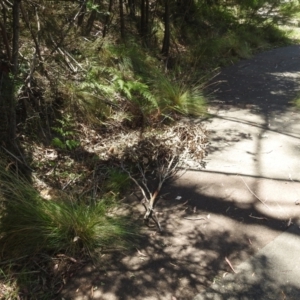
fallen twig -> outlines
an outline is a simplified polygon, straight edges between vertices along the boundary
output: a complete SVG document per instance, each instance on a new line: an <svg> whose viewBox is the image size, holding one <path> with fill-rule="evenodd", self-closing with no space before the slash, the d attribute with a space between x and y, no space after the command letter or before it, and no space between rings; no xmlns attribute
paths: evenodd
<svg viewBox="0 0 300 300"><path fill-rule="evenodd" d="M136 248L137 251L140 256L147 257L147 255L146 255L140 251Z"/></svg>
<svg viewBox="0 0 300 300"><path fill-rule="evenodd" d="M260 199L250 188L244 180L239 174L238 176L243 182L251 194L257 199L264 205L269 209L271 210L271 208L266 204L265 203L265 202Z"/></svg>
<svg viewBox="0 0 300 300"><path fill-rule="evenodd" d="M255 219L264 220L269 220L265 217L260 217L252 216L252 214L251 214L248 216Z"/></svg>
<svg viewBox="0 0 300 300"><path fill-rule="evenodd" d="M231 263L227 257L225 257L225 261L227 262L229 266L236 275L237 273L233 267Z"/></svg>
<svg viewBox="0 0 300 300"><path fill-rule="evenodd" d="M197 217L193 218L187 217L183 217L184 219L191 220L205 220L208 218L202 217Z"/></svg>
<svg viewBox="0 0 300 300"><path fill-rule="evenodd" d="M25 166L31 171L33 172L33 170L26 164L25 159L22 161L12 153L4 147L2 145L1 148L14 158L20 163ZM22 157L23 159L23 156Z"/></svg>

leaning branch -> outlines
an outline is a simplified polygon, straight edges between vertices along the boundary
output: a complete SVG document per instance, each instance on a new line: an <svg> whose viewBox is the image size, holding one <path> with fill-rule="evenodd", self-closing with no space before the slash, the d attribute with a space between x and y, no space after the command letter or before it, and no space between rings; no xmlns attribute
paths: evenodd
<svg viewBox="0 0 300 300"><path fill-rule="evenodd" d="M176 156L172 156L170 159L166 159L158 163L157 172L158 181L156 189L152 193L148 186L145 168L138 164L139 176L141 177L141 181L137 180L124 166L124 164L121 165L123 170L127 173L129 177L135 184L141 192L143 196L142 203L146 211L144 217L144 221L148 223L151 218L157 225L160 231L162 231L162 229L159 221L154 210L157 199L163 185L169 178L173 177L177 173L178 167L179 162L174 163Z"/></svg>

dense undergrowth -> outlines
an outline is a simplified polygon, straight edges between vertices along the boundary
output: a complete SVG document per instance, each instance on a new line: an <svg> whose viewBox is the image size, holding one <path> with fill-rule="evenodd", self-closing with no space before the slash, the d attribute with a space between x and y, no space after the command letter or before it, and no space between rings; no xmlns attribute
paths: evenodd
<svg viewBox="0 0 300 300"><path fill-rule="evenodd" d="M136 224L142 224L131 219L121 201L132 189L127 172L139 174L139 167L153 160L154 154L143 152L138 163L132 155L122 156L119 140L126 139L126 152L136 153L143 140L155 135L159 136L183 116L196 117L205 114L207 101L202 92L208 79L215 75L219 68L249 57L257 52L295 42L297 38L297 16L299 9L297 1L201 1L121 1L117 4L113 1L43 1L27 0L22 2L18 12L20 32L16 33L17 18L13 13L16 1L1 1L3 20L0 25L3 41L1 46L0 92L3 97L0 102L3 115L0 131L3 155L0 171L1 198L0 241L2 262L0 266L0 299L53 299L68 266L71 271L78 266L80 260L90 256L95 257L103 250L127 249L138 241L139 233ZM10 140L6 135L10 127L16 127L17 147L9 148ZM169 154L165 151L155 155L163 161ZM5 84L14 85L13 93L9 94ZM27 179L23 179L21 172L25 166ZM14 99L9 106L5 99Z"/></svg>

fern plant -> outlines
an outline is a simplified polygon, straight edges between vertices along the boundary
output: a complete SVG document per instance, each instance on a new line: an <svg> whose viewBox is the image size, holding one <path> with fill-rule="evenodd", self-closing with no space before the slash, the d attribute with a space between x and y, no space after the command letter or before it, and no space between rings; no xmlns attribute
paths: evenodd
<svg viewBox="0 0 300 300"><path fill-rule="evenodd" d="M128 100L132 101L139 105L142 111L146 112L150 112L158 108L158 103L156 98L152 92L151 92L149 87L148 85L137 80L125 80L121 77L115 76L113 80L114 83L118 91L126 96Z"/></svg>
<svg viewBox="0 0 300 300"><path fill-rule="evenodd" d="M86 117L84 118L94 122L101 122L110 117L115 110L120 110L125 109L119 106L121 99L130 102L134 107L138 107L134 113L141 112L146 116L150 114L158 109L158 103L154 94L152 93L149 85L142 81L142 79L129 73L124 74L118 69L109 67L103 68L96 67L91 68L83 82L75 88L72 108L76 107L77 112L79 111Z"/></svg>
<svg viewBox="0 0 300 300"><path fill-rule="evenodd" d="M72 126L73 119L70 115L66 115L63 119L58 119L57 122L61 125L56 127L52 127L53 130L59 134L59 137L56 137L52 139L52 145L63 150L72 150L76 148L80 145L80 143L76 138L76 133L72 128L73 124Z"/></svg>

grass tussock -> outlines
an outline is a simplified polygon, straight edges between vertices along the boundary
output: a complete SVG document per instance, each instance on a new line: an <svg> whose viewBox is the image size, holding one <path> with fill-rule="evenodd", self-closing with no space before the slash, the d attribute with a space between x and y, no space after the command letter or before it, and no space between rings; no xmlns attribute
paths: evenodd
<svg viewBox="0 0 300 300"><path fill-rule="evenodd" d="M159 80L155 81L154 87L156 94L157 99L159 99L159 106L162 112L169 113L167 112L175 111L183 115L198 116L205 114L206 108L206 102L204 97L202 93L202 89L200 85L190 86L192 87L187 86L184 82L173 81L168 78L162 74L158 74Z"/></svg>
<svg viewBox="0 0 300 300"><path fill-rule="evenodd" d="M33 187L1 168L1 197L0 242L3 256L8 256L17 257L25 255L34 255L42 252L53 253L61 252L74 255L79 254L91 254L96 250L102 249L123 248L128 246L136 236L137 232L132 223L126 216L115 216L113 217L109 215L114 206L114 202L109 198L91 202L87 204L81 201L75 201L69 198L63 199L59 201L51 201L43 199Z"/></svg>

